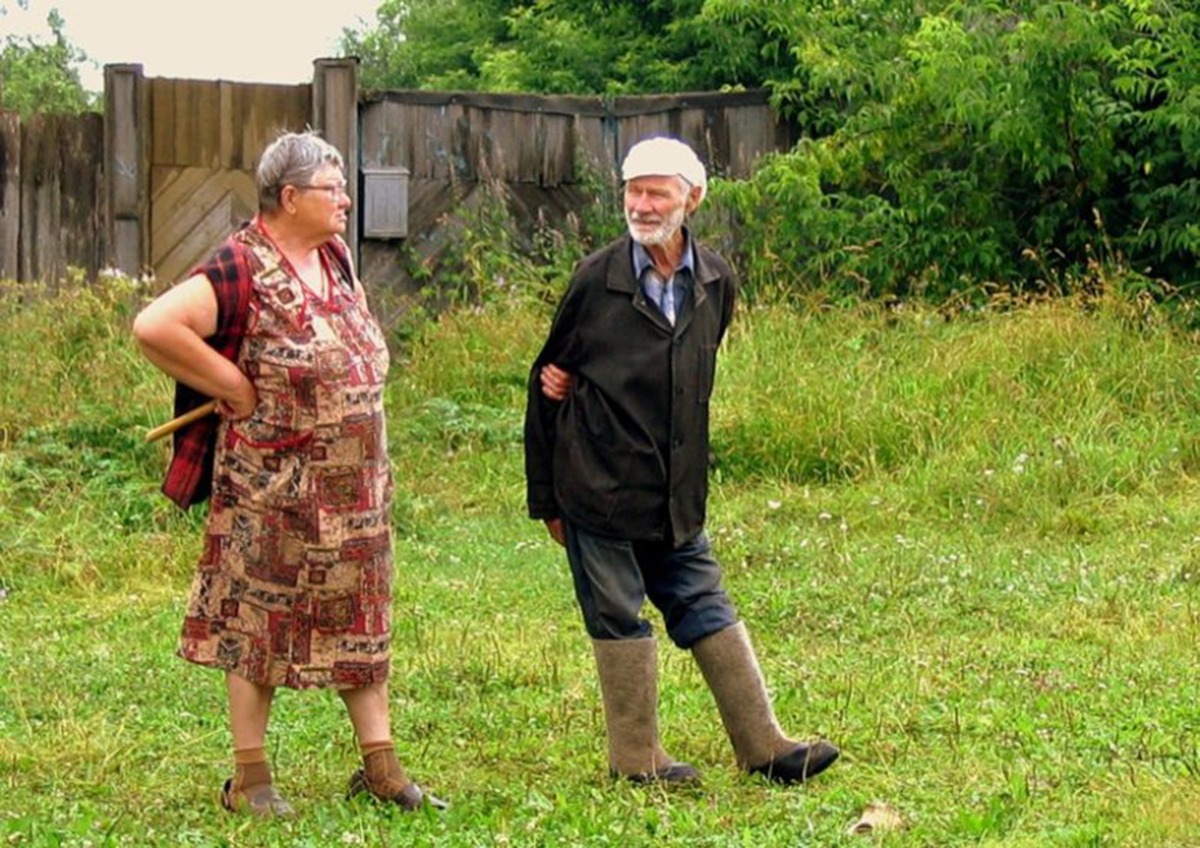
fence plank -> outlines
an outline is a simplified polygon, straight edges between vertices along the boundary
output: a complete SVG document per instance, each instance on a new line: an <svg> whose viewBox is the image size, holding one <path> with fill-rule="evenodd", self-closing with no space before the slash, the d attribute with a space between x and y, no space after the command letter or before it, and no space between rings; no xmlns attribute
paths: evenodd
<svg viewBox="0 0 1200 848"><path fill-rule="evenodd" d="M18 241L19 277L25 280L40 280L55 284L66 278L69 268L78 268L90 276L98 272L103 254L102 219L103 203L103 120L98 114L77 116L35 115L23 124L21 146L21 227Z"/></svg>
<svg viewBox="0 0 1200 848"><path fill-rule="evenodd" d="M573 161L591 173L575 174L576 179L592 176L601 177L609 175L616 168L618 161L616 149L616 121L608 118L589 115L580 115L573 120L572 133L576 140L576 153Z"/></svg>
<svg viewBox="0 0 1200 848"><path fill-rule="evenodd" d="M321 132L323 137L340 151L349 171L347 182L347 191L352 203L358 206L359 192L356 170L361 159L358 113L359 92L358 83L358 59L319 59L315 63L312 104L313 108L312 124ZM349 216L344 233L356 263L358 259L358 216Z"/></svg>
<svg viewBox="0 0 1200 848"><path fill-rule="evenodd" d="M0 112L0 280L19 280L20 188L21 135L19 114L14 112Z"/></svg>
<svg viewBox="0 0 1200 848"><path fill-rule="evenodd" d="M80 269L88 279L94 278L104 263L106 251L104 210L106 194L105 168L103 161L104 117L96 112L75 116L61 116L59 167L63 182L59 197L61 234L59 245L60 260L64 266Z"/></svg>
<svg viewBox="0 0 1200 848"><path fill-rule="evenodd" d="M150 79L145 81L149 91L150 115L150 159L152 164L174 164L174 154L176 134L180 128L173 119L175 90L170 80Z"/></svg>

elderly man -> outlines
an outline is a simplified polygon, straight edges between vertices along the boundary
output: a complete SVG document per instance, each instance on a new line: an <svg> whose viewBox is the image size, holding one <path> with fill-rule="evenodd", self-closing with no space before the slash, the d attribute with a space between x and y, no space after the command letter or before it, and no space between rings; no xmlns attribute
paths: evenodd
<svg viewBox="0 0 1200 848"><path fill-rule="evenodd" d="M709 405L718 348L733 315L737 283L727 262L695 240L684 222L706 196L706 172L693 150L679 140L659 137L644 140L630 148L622 167L627 235L584 259L577 267L530 376L525 436L529 516L544 521L552 537L565 547L585 627L592 640L605 714L611 775L637 781L688 782L699 778L693 766L673 760L660 745L657 727L657 653L650 623L640 615L646 597L661 611L669 637L679 648L691 650L714 696L740 767L782 783L802 782L830 766L840 753L829 741L796 742L781 733L748 635L721 583L722 574L704 531L709 447Z"/></svg>

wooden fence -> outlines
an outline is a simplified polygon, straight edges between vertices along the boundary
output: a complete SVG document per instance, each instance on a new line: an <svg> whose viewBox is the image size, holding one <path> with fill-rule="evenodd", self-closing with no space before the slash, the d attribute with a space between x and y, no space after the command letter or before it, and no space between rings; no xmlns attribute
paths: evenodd
<svg viewBox="0 0 1200 848"><path fill-rule="evenodd" d="M42 117L21 122L11 113L0 114L0 278L56 280L74 266L91 276L107 265L134 274L152 272L162 279L178 280L257 207L253 171L258 153L277 132L314 126L346 155L350 194L357 207L381 208L371 174L403 174L401 195L403 230L372 230L353 215L347 237L360 259L360 271L368 285L389 286L404 276L396 245L407 244L428 259L446 239L439 229L447 213L487 183L509 185L518 217L558 220L587 201L579 188L597 177L613 179L623 153L638 139L652 134L672 134L690 142L715 175L744 177L763 153L789 148L797 140L792 127L776 118L763 91L608 98L407 91L359 92L356 59L331 59L314 62L314 83L292 86L145 78L138 64L106 67L106 113L78 118Z"/></svg>
<svg viewBox="0 0 1200 848"><path fill-rule="evenodd" d="M59 281L74 267L94 276L105 255L104 223L105 189L103 178L103 118L97 114L78 116L36 116L22 122L15 113L0 113L0 279Z"/></svg>
<svg viewBox="0 0 1200 848"><path fill-rule="evenodd" d="M746 177L757 159L767 152L789 148L796 140L791 126L779 120L769 106L766 92L706 93L613 98L411 91L366 94L360 98L360 162L364 173L398 167L407 171L407 238L417 267L436 267L436 255L451 237L444 230L445 216L457 206L494 201L494 194L475 197L488 182L503 183L513 218L558 223L590 201L580 190L595 179L614 181L624 153L638 140L649 135L670 134L690 142L715 175ZM413 287L393 243L368 237L360 240L360 267L365 281L389 281L393 287Z"/></svg>

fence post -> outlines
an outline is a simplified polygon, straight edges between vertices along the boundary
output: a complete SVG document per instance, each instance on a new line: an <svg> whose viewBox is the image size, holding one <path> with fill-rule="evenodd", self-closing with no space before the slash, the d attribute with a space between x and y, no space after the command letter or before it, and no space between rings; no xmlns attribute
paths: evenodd
<svg viewBox="0 0 1200 848"><path fill-rule="evenodd" d="M148 144L150 124L149 105L142 64L111 64L105 66L105 121L104 136L107 207L105 217L108 249L106 259L108 265L135 277L149 267L149 239Z"/></svg>
<svg viewBox="0 0 1200 848"><path fill-rule="evenodd" d="M347 186L353 205L347 224L346 240L357 264L359 257L359 227L358 223L360 152L358 109L358 58L318 59L314 61L313 104L313 127L341 152L345 161Z"/></svg>

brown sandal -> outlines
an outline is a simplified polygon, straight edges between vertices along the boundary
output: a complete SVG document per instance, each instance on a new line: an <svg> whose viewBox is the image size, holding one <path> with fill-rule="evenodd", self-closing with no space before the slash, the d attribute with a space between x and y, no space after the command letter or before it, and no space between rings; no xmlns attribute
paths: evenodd
<svg viewBox="0 0 1200 848"><path fill-rule="evenodd" d="M435 810L444 810L450 807L448 803L425 792L414 782L410 780L399 786L390 784L378 787L373 787L363 768L354 772L350 779L347 800L365 792L377 800L397 805L406 811L415 811L427 805Z"/></svg>
<svg viewBox="0 0 1200 848"><path fill-rule="evenodd" d="M272 784L268 783L250 787L248 791L241 788L233 789L233 779L227 779L224 784L219 797L220 804L227 812L244 813L260 818L284 818L292 816L294 812L291 806L278 792Z"/></svg>

